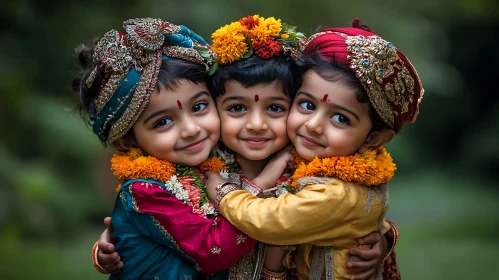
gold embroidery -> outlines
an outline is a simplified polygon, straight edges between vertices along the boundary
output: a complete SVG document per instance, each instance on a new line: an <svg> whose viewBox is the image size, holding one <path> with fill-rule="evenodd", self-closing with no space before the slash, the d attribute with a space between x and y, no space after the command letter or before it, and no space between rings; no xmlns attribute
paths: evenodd
<svg viewBox="0 0 499 280"><path fill-rule="evenodd" d="M236 241L236 242L238 245L242 243L245 243L246 239L247 241L247 236L243 235L244 234L239 234L238 236L237 234Z"/></svg>
<svg viewBox="0 0 499 280"><path fill-rule="evenodd" d="M219 248L215 246L211 249L211 253L214 254L220 254L221 252L221 248Z"/></svg>
<svg viewBox="0 0 499 280"><path fill-rule="evenodd" d="M369 213L374 199L375 193L373 189L372 188L368 188L368 198L365 206L364 209L367 213Z"/></svg>

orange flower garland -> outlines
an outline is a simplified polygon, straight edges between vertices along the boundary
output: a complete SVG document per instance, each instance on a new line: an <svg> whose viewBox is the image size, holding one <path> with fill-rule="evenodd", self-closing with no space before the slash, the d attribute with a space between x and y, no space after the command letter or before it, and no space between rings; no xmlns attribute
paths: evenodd
<svg viewBox="0 0 499 280"><path fill-rule="evenodd" d="M113 173L119 180L134 179L151 179L164 182L170 179L176 172L176 165L167 161L161 160L151 156L144 155L143 151L137 148L132 148L126 153L119 153L112 156L111 163L111 169Z"/></svg>
<svg viewBox="0 0 499 280"><path fill-rule="evenodd" d="M385 148L381 147L377 149L368 151L362 154L357 154L350 156L339 156L321 159L317 158L308 163L298 156L295 150L293 153L295 157L295 163L297 167L292 177L292 187L296 190L296 182L299 178L308 177L335 177L344 181L353 182L368 186L374 186L386 183L393 177L396 167L392 158Z"/></svg>

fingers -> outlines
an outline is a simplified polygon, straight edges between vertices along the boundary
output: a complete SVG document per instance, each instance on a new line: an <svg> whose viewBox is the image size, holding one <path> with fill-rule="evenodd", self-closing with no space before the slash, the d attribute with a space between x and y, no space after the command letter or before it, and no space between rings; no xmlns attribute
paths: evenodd
<svg viewBox="0 0 499 280"><path fill-rule="evenodd" d="M380 233L376 232L374 232L372 233L360 238L357 238L356 240L359 245L365 245L369 244L369 245L380 242L382 237Z"/></svg>
<svg viewBox="0 0 499 280"><path fill-rule="evenodd" d="M118 256L117 258L112 260L114 262L112 263L106 263L105 265L104 261L100 262L101 265L105 270L112 274L116 274L119 273L124 264L123 263ZM100 261L100 257L99 260ZM116 254L117 256L117 253Z"/></svg>
<svg viewBox="0 0 499 280"><path fill-rule="evenodd" d="M353 280L353 279L358 280L366 280L370 279L375 276L377 270L376 269L372 269L364 272L353 274L351 275L350 279Z"/></svg>
<svg viewBox="0 0 499 280"><path fill-rule="evenodd" d="M108 229L106 229L100 236L98 243L99 251L100 252L102 252L106 254L110 254L114 252L114 246L112 243L112 237Z"/></svg>
<svg viewBox="0 0 499 280"><path fill-rule="evenodd" d="M366 261L375 260L377 260L379 263L381 256L382 251L378 249L380 248L375 248L363 250L358 248L354 248L350 250L350 254L361 258Z"/></svg>
<svg viewBox="0 0 499 280"><path fill-rule="evenodd" d="M104 218L104 223L106 226L106 227L110 228L108 227L112 227L112 221L111 217L108 217Z"/></svg>
<svg viewBox="0 0 499 280"><path fill-rule="evenodd" d="M367 260L361 261L351 261L347 262L347 267L351 274L356 273L364 272L372 270L376 270L378 268L379 264L377 259L372 259L374 260L365 261Z"/></svg>

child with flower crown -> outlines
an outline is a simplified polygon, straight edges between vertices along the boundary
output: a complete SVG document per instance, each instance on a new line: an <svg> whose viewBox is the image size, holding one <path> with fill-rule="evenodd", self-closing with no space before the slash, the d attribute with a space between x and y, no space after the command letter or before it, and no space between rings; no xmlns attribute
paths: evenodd
<svg viewBox="0 0 499 280"><path fill-rule="evenodd" d="M209 67L213 64L215 56L202 38L184 26L177 26L159 19L141 18L124 21L124 31L111 30L100 39L94 49L85 47L79 49L79 56L83 71L75 77L72 84L74 89L80 93L82 109L87 112L87 119L94 132L104 144L109 144L122 152L113 156L111 163L114 174L123 182L117 196L112 218L116 250L127 265L122 269L120 274L112 275L111 279L227 279L227 268L233 265L253 248L256 242L229 224L224 218L219 216L209 201L203 184L201 171L195 167L207 160L211 149L219 139L219 118L205 81ZM104 273L103 268L97 264L96 268ZM98 255L94 246L93 259Z"/></svg>
<svg viewBox="0 0 499 280"><path fill-rule="evenodd" d="M388 192L385 184L393 177L395 167L390 156L382 146L393 138L405 122L413 122L418 114L418 106L423 94L423 89L416 71L407 58L390 43L370 31L359 28L332 28L313 35L303 43L303 54L298 63L303 71L303 81L295 97L287 120L289 137L295 148L294 161L297 168L292 176L291 193L284 192L277 198L262 199L234 186L227 186L223 179L215 173L210 174L206 184L210 199L215 200L222 214L238 228L259 241L280 245L298 244L294 257L297 279L350 279L351 275L347 268L350 250L358 246L356 239L374 231L385 233L394 231L392 250L399 236L394 225L384 220L388 207ZM393 274L393 270L378 271L378 278L399 279L400 275ZM274 169L276 180L280 170Z"/></svg>
<svg viewBox="0 0 499 280"><path fill-rule="evenodd" d="M223 146L215 151L225 162L225 167L214 168L220 164L211 164L203 169L218 172L233 184L221 184L221 188L231 188L235 185L241 186L255 195L266 197L274 196L276 188L265 190L276 185L276 179L271 179L272 169L284 169L286 162L282 168L274 165L282 165L282 158L292 158L284 153L270 161L274 155L288 144L286 129L286 120L292 99L298 85L299 74L292 58L298 53L298 43L304 36L296 31L294 27L284 24L273 18L265 18L257 16L250 16L222 27L213 34L213 50L217 53L218 66L216 71L211 78L210 89L216 100L218 111L221 118L222 140ZM266 247L260 244L254 251L229 270L229 279L251 279L259 277L264 265L264 260L272 260L272 257L263 258ZM117 268L120 259L99 251L99 259L108 266ZM100 244L108 246L109 238L104 234ZM376 248L368 251L373 255L372 251L381 253L380 243ZM379 260L364 266L370 268L375 268ZM282 264L282 254L275 259ZM269 277L264 272L261 277ZM261 173L267 164L266 172ZM287 181L284 176L280 181ZM273 251L272 247L266 251Z"/></svg>

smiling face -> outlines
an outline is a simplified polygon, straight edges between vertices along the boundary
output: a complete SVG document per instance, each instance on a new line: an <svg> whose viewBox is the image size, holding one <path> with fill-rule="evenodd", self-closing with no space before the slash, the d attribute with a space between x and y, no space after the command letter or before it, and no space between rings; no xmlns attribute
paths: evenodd
<svg viewBox="0 0 499 280"><path fill-rule="evenodd" d="M152 94L148 105L143 113L133 128L134 133L139 147L147 153L160 159L174 163L195 166L208 158L211 148L217 143L220 133L220 122L215 105L204 83L195 84L187 80L183 79L178 81L178 86L173 90L169 90L164 87Z"/></svg>
<svg viewBox="0 0 499 280"><path fill-rule="evenodd" d="M340 80L336 81L328 81L321 77L313 70L309 70L304 74L302 84L293 102L287 123L289 138L294 145L298 154L306 160L311 160L315 157L324 158L336 156L345 156L354 154L367 139L372 126L370 115L370 103L362 103L357 100L356 89L348 86Z"/></svg>
<svg viewBox="0 0 499 280"><path fill-rule="evenodd" d="M225 94L218 96L216 100L218 110L221 122L221 139L227 147L246 159L253 160L264 160L273 154L285 147L288 142L286 131L286 121L290 106L290 99L284 92L281 86L275 82L270 84L260 84L246 88L238 82L233 80L229 80L225 82Z"/></svg>

